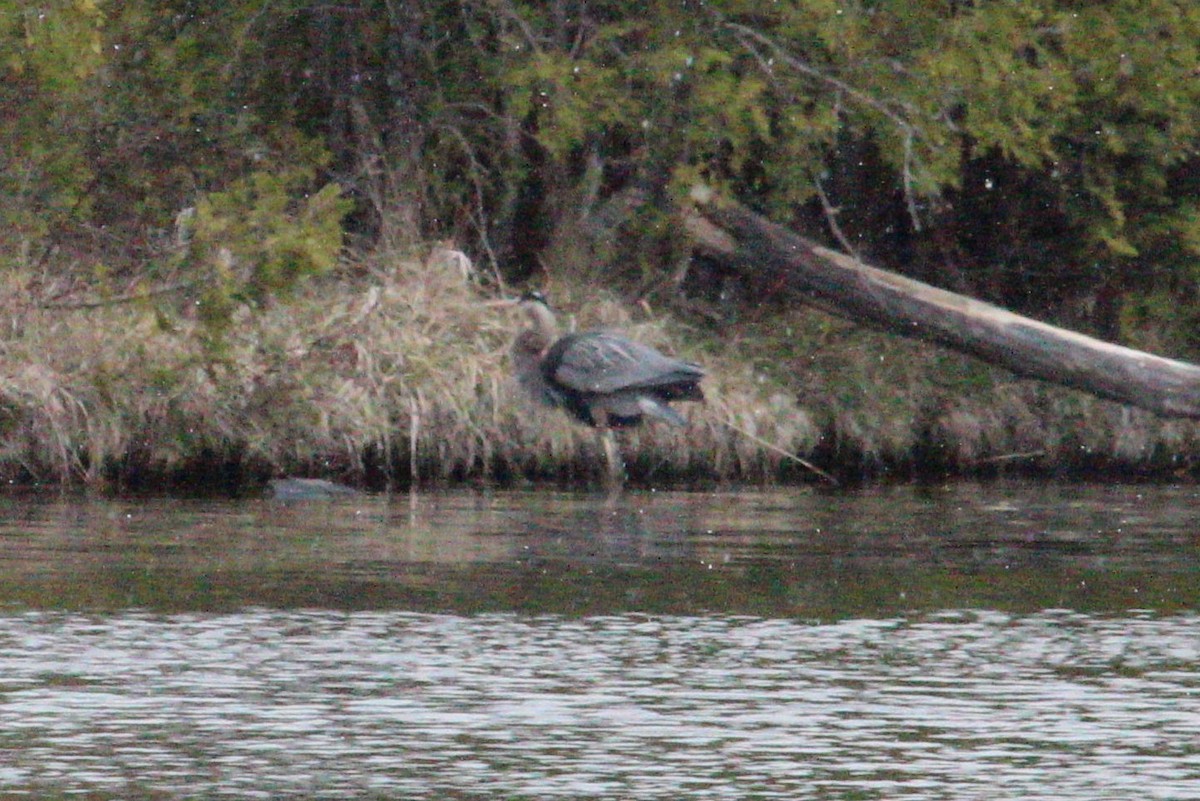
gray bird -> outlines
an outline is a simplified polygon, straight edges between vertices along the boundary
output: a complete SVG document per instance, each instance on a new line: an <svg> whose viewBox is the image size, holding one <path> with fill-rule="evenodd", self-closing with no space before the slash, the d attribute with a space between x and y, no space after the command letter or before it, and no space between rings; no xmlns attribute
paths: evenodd
<svg viewBox="0 0 1200 801"><path fill-rule="evenodd" d="M513 345L512 354L519 381L542 403L564 409L583 423L604 430L638 425L648 416L683 426L685 419L667 404L673 401L702 401L704 397L699 384L705 373L699 365L666 356L653 348L606 331L589 331L559 336L555 317L544 296L537 292L529 292L518 302L533 324L519 334Z"/></svg>

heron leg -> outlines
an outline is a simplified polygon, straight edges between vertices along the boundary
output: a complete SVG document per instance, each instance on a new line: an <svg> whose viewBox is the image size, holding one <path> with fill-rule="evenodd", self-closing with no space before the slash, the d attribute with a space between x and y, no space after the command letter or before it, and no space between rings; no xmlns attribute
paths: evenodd
<svg viewBox="0 0 1200 801"><path fill-rule="evenodd" d="M610 488L622 487L626 478L625 465L613 430L608 424L608 416L606 411L593 409L593 413L596 419L598 435L605 459L606 467L605 484Z"/></svg>

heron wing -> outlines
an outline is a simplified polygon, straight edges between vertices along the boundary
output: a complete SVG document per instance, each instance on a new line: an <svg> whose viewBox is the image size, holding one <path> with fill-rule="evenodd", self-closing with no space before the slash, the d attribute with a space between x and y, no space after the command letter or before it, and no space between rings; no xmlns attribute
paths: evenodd
<svg viewBox="0 0 1200 801"><path fill-rule="evenodd" d="M640 420L644 414L681 426L686 424L685 418L663 401L646 391L634 389L603 396L594 401L594 405L606 412L610 420L614 417L621 419Z"/></svg>
<svg viewBox="0 0 1200 801"><path fill-rule="evenodd" d="M563 337L546 357L552 364L554 381L577 392L602 394L631 389L649 389L684 382L696 382L705 374L698 365L666 356L653 348L617 335L604 332L587 332Z"/></svg>

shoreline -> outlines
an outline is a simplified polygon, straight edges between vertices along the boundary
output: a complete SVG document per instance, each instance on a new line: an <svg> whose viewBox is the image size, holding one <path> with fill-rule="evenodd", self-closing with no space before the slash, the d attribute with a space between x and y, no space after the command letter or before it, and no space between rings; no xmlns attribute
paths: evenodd
<svg viewBox="0 0 1200 801"><path fill-rule="evenodd" d="M604 471L593 432L527 400L509 376L508 346L521 322L483 305L489 298L459 269L446 269L442 261L375 252L255 312L242 307L216 353L187 314L188 297L172 310L118 303L82 312L31 308L8 309L12 325L0 356L0 479L15 485L90 486L132 490L257 485L279 475L324 478L366 489L465 484L595 486ZM706 403L686 405L687 428L653 426L620 435L631 486L682 487L717 483L806 484L823 480L779 451L794 453L847 483L1011 476L1194 481L1200 430L1195 422L1170 420L1009 374L939 348L865 330L810 309L761 310L754 319L706 329L641 306L627 307L610 295L561 282L547 288L577 328L610 327L706 367Z"/></svg>

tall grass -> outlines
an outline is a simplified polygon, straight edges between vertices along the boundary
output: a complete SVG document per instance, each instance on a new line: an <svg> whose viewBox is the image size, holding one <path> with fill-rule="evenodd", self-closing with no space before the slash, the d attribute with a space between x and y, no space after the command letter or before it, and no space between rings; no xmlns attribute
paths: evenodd
<svg viewBox="0 0 1200 801"><path fill-rule="evenodd" d="M11 481L152 483L198 475L211 477L233 464L240 475L320 474L357 482L405 484L466 478L505 481L529 479L592 480L601 476L601 456L593 432L572 423L560 412L535 406L508 375L508 345L521 320L483 305L488 300L455 254L439 249L426 259L381 252L347 263L339 275L313 282L297 295L257 313L242 312L218 359L203 347L194 322L182 317L165 326L160 312L147 306L119 304L82 309L9 309L15 323L0 352L0 475ZM719 421L737 415L788 448L810 446L803 413L763 415L753 407L758 398L735 369L716 371L709 384L710 405L690 409L694 424L685 429L657 427L622 436L633 473L651 477L769 475L779 458L735 438ZM616 325L645 340L669 349L666 329L643 312L639 320L609 295L578 305L570 287L551 287L564 309L582 306L576 325Z"/></svg>
<svg viewBox="0 0 1200 801"><path fill-rule="evenodd" d="M603 478L603 459L594 433L531 401L509 376L507 346L524 321L483 304L488 299L459 254L438 248L417 258L388 250L348 260L338 274L313 281L293 297L258 312L243 311L219 355L205 347L188 315L166 318L152 306L126 303L83 309L45 309L11 301L5 315L12 323L0 343L0 476L8 481L144 485L227 477L244 482L284 474L318 475L376 487L465 480L594 482ZM671 353L704 363L707 403L679 405L690 424L682 429L658 424L619 434L631 479L638 482L812 480L813 475L779 451L796 453L846 477L1030 470L1102 469L1165 473L1191 470L1198 432L1192 423L1166 422L1101 401L1025 381L928 346L866 332L811 311L783 313L715 331L692 328L644 306L627 306L611 294L565 283L546 287L568 327L610 326Z"/></svg>

